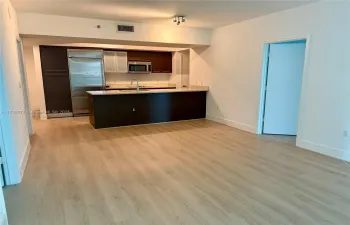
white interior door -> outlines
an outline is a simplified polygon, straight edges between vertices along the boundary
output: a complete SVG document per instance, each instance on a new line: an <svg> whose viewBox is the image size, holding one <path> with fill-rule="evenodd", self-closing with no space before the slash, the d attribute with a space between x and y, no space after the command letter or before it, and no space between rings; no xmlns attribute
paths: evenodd
<svg viewBox="0 0 350 225"><path fill-rule="evenodd" d="M264 118L263 133L268 134L295 135L297 134L297 130L299 109L302 83L302 77L304 65L305 51L306 44L305 41L297 41L299 42L278 43L270 45L268 70L267 77Z"/></svg>

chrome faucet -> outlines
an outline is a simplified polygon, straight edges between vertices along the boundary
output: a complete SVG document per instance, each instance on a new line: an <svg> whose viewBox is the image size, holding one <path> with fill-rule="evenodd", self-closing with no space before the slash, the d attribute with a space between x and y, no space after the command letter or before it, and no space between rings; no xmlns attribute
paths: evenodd
<svg viewBox="0 0 350 225"><path fill-rule="evenodd" d="M136 88L138 92L139 90L139 81L135 78L131 80L131 86L135 80L137 83Z"/></svg>

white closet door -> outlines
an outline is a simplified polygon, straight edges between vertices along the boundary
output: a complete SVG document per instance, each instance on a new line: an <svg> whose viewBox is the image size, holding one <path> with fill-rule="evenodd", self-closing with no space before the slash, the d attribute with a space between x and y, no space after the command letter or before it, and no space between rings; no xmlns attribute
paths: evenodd
<svg viewBox="0 0 350 225"><path fill-rule="evenodd" d="M271 44L270 47L266 94L264 120L263 133L268 134L293 135L297 134L298 117L302 83L302 79L304 64L305 50L306 42L293 42L289 43L285 43Z"/></svg>

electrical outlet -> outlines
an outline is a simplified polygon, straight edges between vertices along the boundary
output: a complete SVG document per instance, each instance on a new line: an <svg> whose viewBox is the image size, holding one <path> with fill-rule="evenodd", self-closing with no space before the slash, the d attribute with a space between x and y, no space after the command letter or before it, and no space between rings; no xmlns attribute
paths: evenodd
<svg viewBox="0 0 350 225"><path fill-rule="evenodd" d="M346 137L348 137L348 131L346 130L343 131L343 136Z"/></svg>

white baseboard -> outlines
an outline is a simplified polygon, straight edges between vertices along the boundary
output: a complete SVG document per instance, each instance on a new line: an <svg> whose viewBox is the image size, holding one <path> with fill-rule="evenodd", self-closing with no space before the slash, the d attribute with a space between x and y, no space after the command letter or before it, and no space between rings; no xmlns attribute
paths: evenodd
<svg viewBox="0 0 350 225"><path fill-rule="evenodd" d="M25 170L28 160L30 152L31 147L30 142L31 141L28 141L24 154L20 163L20 180L21 182L25 171Z"/></svg>
<svg viewBox="0 0 350 225"><path fill-rule="evenodd" d="M47 120L47 114L45 113L41 113L40 116L40 120Z"/></svg>
<svg viewBox="0 0 350 225"><path fill-rule="evenodd" d="M39 119L40 119L41 112L39 111L41 110L34 110L32 114L32 118Z"/></svg>
<svg viewBox="0 0 350 225"><path fill-rule="evenodd" d="M242 130L252 133L256 134L257 132L257 128L250 125L245 124L230 120L213 116L209 114L207 114L206 117L206 119L223 124L236 128Z"/></svg>
<svg viewBox="0 0 350 225"><path fill-rule="evenodd" d="M62 118L69 117L73 117L73 113L50 113L52 114L48 114L46 115L48 119L55 118Z"/></svg>
<svg viewBox="0 0 350 225"><path fill-rule="evenodd" d="M304 140L300 140L297 138L296 144L298 147L328 156L350 162L350 151L346 151L342 149L333 148L325 145L319 144ZM257 129L254 127L249 125L226 119L213 116L207 113L206 118L206 119L233 127L242 130L252 133L257 133Z"/></svg>
<svg viewBox="0 0 350 225"><path fill-rule="evenodd" d="M341 149L334 148L324 145L311 142L310 141L300 140L297 139L296 145L299 147L318 153L329 156L335 158L348 161L350 162L350 158L345 150Z"/></svg>

